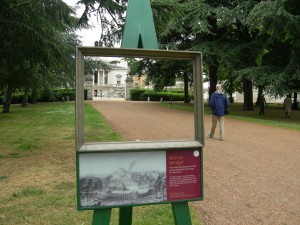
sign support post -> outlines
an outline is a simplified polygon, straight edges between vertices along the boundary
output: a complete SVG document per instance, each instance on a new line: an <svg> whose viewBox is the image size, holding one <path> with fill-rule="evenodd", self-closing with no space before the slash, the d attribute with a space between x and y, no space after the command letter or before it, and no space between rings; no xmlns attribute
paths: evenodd
<svg viewBox="0 0 300 225"><path fill-rule="evenodd" d="M93 217L92 225L109 225L110 223L111 212L111 208L105 208L103 209L98 209L94 210Z"/></svg>
<svg viewBox="0 0 300 225"><path fill-rule="evenodd" d="M175 202L177 203L172 203L172 207L174 219L175 221L175 225L192 225L189 209L188 202L179 202L181 203Z"/></svg>
<svg viewBox="0 0 300 225"><path fill-rule="evenodd" d="M131 225L132 223L132 215L133 207L123 207L119 209L119 225Z"/></svg>

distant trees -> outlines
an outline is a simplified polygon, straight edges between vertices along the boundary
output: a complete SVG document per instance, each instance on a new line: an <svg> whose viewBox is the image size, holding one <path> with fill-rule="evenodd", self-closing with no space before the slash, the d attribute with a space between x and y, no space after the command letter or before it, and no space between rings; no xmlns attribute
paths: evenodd
<svg viewBox="0 0 300 225"><path fill-rule="evenodd" d="M100 178L94 177L82 177L84 178L80 178L80 192L81 192L83 196L85 196L88 200L93 197L93 192L98 191L100 192L103 188L102 180Z"/></svg>
<svg viewBox="0 0 300 225"><path fill-rule="evenodd" d="M300 29L300 2L296 0L279 0L265 1L239 0L151 0L156 31L161 49L202 51L204 59L204 71L210 82L209 94L214 93L216 82L222 82L225 90L230 96L235 91L244 92L244 110L253 110L253 88L257 88L260 93L265 92L275 96L282 96L288 93L294 93L294 108L297 104L297 94L300 90L300 47L299 43ZM78 22L74 17L73 11L60 0L32 0L13 2L6 0L2 0L0 4L0 91L7 94L7 104L4 111L9 111L10 94L16 89L23 89L25 94L24 105L26 101L26 97L30 90L33 96L37 94L38 88L64 84L71 82L74 78L71 72L74 67L73 48L77 41L73 32L76 22L79 27L87 27L90 14L97 14L103 30L99 30L99 37L95 38L95 45L112 47L120 42L124 21L127 0L82 0L77 2L85 6L85 10ZM188 64L180 63L172 63L167 60L146 60L137 62L131 61L132 74L138 74L142 71L147 71L149 81L153 83L157 89L172 83L178 78L182 78L185 82L185 93L188 93L187 82L192 82L191 71Z"/></svg>
<svg viewBox="0 0 300 225"><path fill-rule="evenodd" d="M208 76L210 83L209 95L213 93L217 82L223 82L225 90L231 94L235 91L240 91L244 93L244 110L253 110L253 87L275 96L282 96L288 93L297 93L300 89L299 83L300 79L299 57L300 53L299 44L300 21L299 10L299 1L293 0L253 1L249 0L235 1L197 0L175 1L164 0L166 1L152 1L158 37L161 48L169 49L202 51L204 58L204 71ZM156 4L168 5L171 1L176 8L174 16L165 16L162 20L161 15L168 14L170 7L156 7ZM161 65L161 61L156 61L160 64L159 68L163 68L167 65ZM164 80L156 76L156 82ZM161 76L171 76L161 72Z"/></svg>

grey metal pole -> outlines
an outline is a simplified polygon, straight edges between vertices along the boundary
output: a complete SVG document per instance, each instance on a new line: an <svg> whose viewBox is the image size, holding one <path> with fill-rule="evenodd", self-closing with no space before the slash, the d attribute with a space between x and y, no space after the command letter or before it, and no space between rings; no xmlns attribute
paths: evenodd
<svg viewBox="0 0 300 225"><path fill-rule="evenodd" d="M83 122L84 114L84 75L83 77L84 69L84 58L82 54L78 49L78 46L76 49L76 107L76 149L78 150L83 145L84 141L84 120Z"/></svg>

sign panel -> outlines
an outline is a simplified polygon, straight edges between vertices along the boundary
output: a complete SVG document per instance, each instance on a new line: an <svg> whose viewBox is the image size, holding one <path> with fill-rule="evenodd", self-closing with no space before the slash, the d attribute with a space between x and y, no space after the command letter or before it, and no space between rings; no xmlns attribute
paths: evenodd
<svg viewBox="0 0 300 225"><path fill-rule="evenodd" d="M167 151L166 157L167 169L167 200L170 201L181 200L188 199L201 198L200 179L200 153L198 149L193 151Z"/></svg>
<svg viewBox="0 0 300 225"><path fill-rule="evenodd" d="M195 149L191 150L178 150L135 152L79 153L79 205L80 209L94 209L104 207L113 207L131 205L151 204L190 200L200 200L202 197L202 175L200 174L201 168L201 149Z"/></svg>

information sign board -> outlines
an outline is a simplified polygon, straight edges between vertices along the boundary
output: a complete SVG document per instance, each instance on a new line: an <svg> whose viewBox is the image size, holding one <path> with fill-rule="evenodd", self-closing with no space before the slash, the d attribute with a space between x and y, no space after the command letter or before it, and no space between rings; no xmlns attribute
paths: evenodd
<svg viewBox="0 0 300 225"><path fill-rule="evenodd" d="M92 209L104 207L117 207L130 205L153 204L187 200L198 200L202 199L202 187L201 162L201 148L194 148L196 149L184 150L150 151L105 152L83 153L79 153L79 209Z"/></svg>

